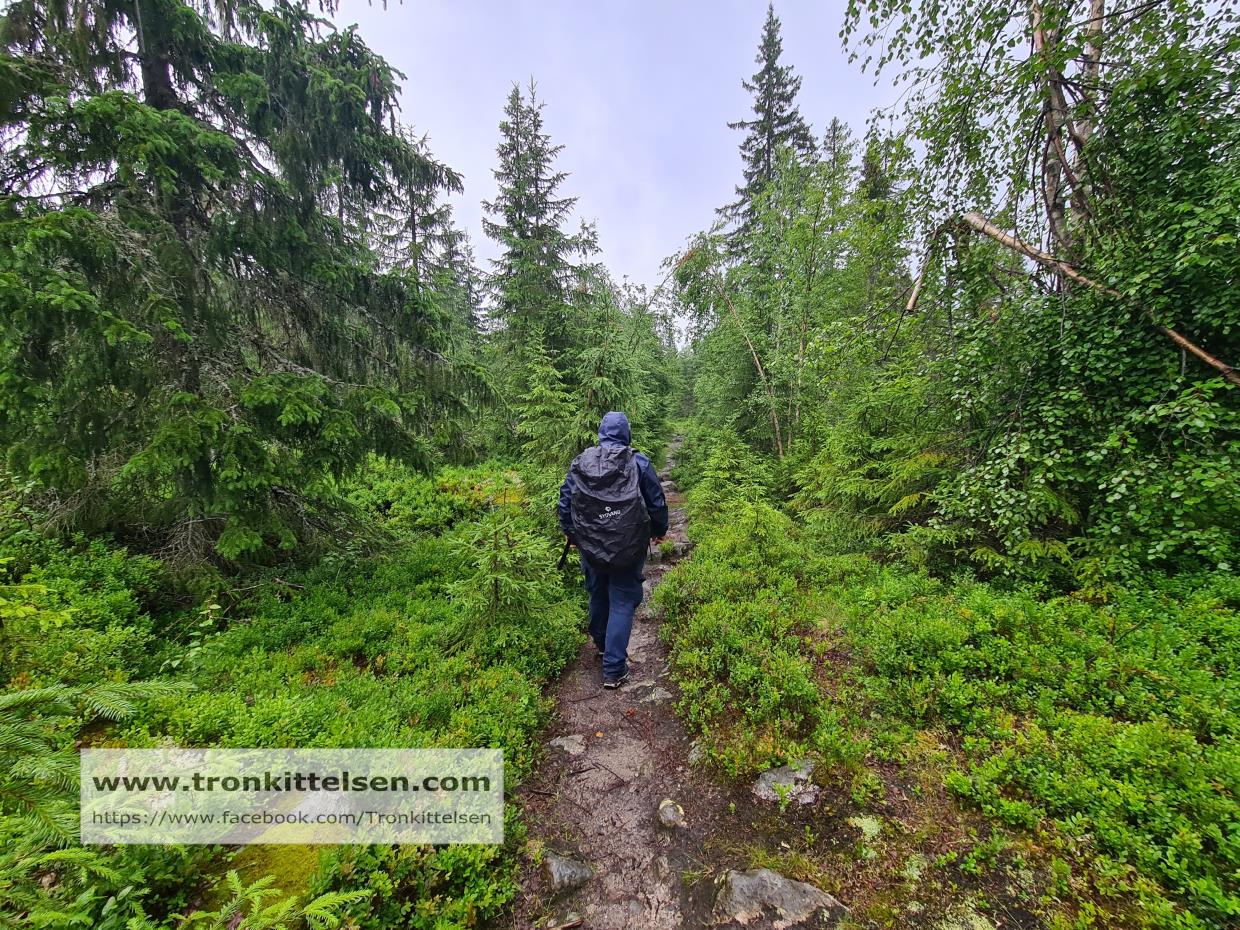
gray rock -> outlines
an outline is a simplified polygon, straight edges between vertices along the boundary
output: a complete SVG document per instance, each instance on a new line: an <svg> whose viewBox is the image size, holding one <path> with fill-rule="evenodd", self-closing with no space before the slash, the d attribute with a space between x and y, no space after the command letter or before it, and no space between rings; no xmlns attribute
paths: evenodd
<svg viewBox="0 0 1240 930"><path fill-rule="evenodd" d="M705 760L706 754L705 750L699 741L695 740L692 743L687 757L689 764L695 766L701 763Z"/></svg>
<svg viewBox="0 0 1240 930"><path fill-rule="evenodd" d="M555 738L550 741L550 745L561 749L572 756L582 755L585 751L585 737L580 734L574 734Z"/></svg>
<svg viewBox="0 0 1240 930"><path fill-rule="evenodd" d="M593 870L588 864L579 860L553 853L548 853L544 856L542 864L543 872L553 894L559 894L581 886L593 876Z"/></svg>
<svg viewBox="0 0 1240 930"><path fill-rule="evenodd" d="M650 692L640 699L640 703L655 703L665 701L671 699L673 695L668 691L661 687L655 687Z"/></svg>
<svg viewBox="0 0 1240 930"><path fill-rule="evenodd" d="M657 819L664 828L673 829L686 826L686 822L684 810L678 803L671 799L664 799L659 805L657 811Z"/></svg>
<svg viewBox="0 0 1240 930"><path fill-rule="evenodd" d="M657 879L664 880L671 874L671 867L669 861L666 856L658 856L652 863L654 873Z"/></svg>
<svg viewBox="0 0 1240 930"><path fill-rule="evenodd" d="M712 925L746 925L765 916L775 930L798 926L807 926L811 918L815 927L833 925L849 915L849 910L834 897L811 885L789 879L770 869L756 869L747 871L730 870L723 878L715 898L712 916Z"/></svg>
<svg viewBox="0 0 1240 930"><path fill-rule="evenodd" d="M786 796L791 801L800 805L812 804L818 797L820 790L811 780L814 764L811 759L806 758L797 763L769 770L761 774L752 787L752 792L758 799L766 801L779 801Z"/></svg>

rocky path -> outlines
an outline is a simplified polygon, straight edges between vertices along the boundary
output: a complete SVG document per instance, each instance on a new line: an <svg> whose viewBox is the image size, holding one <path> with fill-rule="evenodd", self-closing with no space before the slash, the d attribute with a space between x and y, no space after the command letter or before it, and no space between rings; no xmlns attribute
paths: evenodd
<svg viewBox="0 0 1240 930"><path fill-rule="evenodd" d="M682 873L693 868L720 792L689 766L691 743L672 706L676 690L668 675L666 646L659 637L657 613L650 596L664 574L688 551L682 496L664 472L663 487L670 506L669 538L676 551L665 559L653 546L645 570L646 597L637 615L630 644L630 682L618 691L604 691L601 686L601 664L589 642L562 679L548 757L539 774L519 790L532 838L543 844L543 865L527 877L525 899L515 916L520 927L587 927L593 930L625 930L637 927L667 930L685 925ZM675 444L667 468L674 463Z"/></svg>
<svg viewBox="0 0 1240 930"><path fill-rule="evenodd" d="M666 558L653 548L646 565L646 597L637 615L630 644L630 682L618 691L603 691L600 660L589 642L561 679L547 757L537 774L518 789L533 849L541 851L541 863L529 865L523 880L523 892L511 915L513 928L552 930L670 930L686 928L828 926L841 914L838 903L822 892L764 869L741 871L708 859L708 841L741 828L727 790L709 779L697 761L693 746L673 707L677 689L668 671L668 648L659 635L659 617L650 595L661 579L689 550L682 496L668 476L679 442L673 442L662 483L671 511L668 537L675 547Z"/></svg>

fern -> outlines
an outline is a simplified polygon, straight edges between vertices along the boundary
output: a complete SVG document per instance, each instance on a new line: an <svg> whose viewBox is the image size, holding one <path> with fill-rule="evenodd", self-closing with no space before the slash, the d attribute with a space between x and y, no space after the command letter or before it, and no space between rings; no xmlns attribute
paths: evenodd
<svg viewBox="0 0 1240 930"><path fill-rule="evenodd" d="M72 799L79 763L64 734L77 722L97 718L118 721L134 714L141 699L187 690L183 685L155 682L125 684L111 684L80 690L57 686L23 690L0 694L0 815L16 815L26 819L31 831L27 839L36 846L65 844L71 837L77 818L67 815L63 805Z"/></svg>
<svg viewBox="0 0 1240 930"><path fill-rule="evenodd" d="M314 930L333 930L341 924L340 911L348 905L362 900L368 896L367 892L332 892L317 897L300 908L295 897L283 897L280 889L274 887L274 879L270 874L247 885L233 869L227 873L224 883L232 897L216 911L197 911L181 917L183 930L286 930L304 923ZM128 930L155 930L155 925L148 922L131 923ZM278 898L272 903L266 903L270 898Z"/></svg>

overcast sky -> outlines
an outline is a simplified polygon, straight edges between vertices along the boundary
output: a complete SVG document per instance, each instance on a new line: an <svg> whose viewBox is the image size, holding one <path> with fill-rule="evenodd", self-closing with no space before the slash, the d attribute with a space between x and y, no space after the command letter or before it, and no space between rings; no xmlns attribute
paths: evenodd
<svg viewBox="0 0 1240 930"><path fill-rule="evenodd" d="M341 25L356 23L364 40L403 73L402 119L429 138L434 155L464 175L465 194L454 198L458 221L468 230L484 269L497 250L481 231L482 201L494 197L495 148L504 101L513 83L536 80L551 141L564 145L558 167L570 173L562 194L577 197L576 217L597 221L603 260L615 276L654 286L661 278L659 261L680 248L687 236L711 224L715 208L731 200L742 173L738 147L743 133L727 128L728 121L751 117L751 99L740 81L752 75L767 4L762 0L409 0L370 5L360 0L343 0L335 19ZM896 94L849 62L838 38L846 0L779 0L775 9L783 24L784 58L803 79L799 107L818 137L832 116L840 116L861 135L871 108L891 105Z"/></svg>

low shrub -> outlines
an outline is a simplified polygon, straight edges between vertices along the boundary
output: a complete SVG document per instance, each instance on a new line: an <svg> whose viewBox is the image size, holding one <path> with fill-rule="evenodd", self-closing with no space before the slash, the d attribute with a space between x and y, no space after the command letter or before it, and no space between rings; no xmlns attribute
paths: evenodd
<svg viewBox="0 0 1240 930"><path fill-rule="evenodd" d="M550 506L559 476L501 466L446 469L432 479L376 459L369 474L341 492L382 533L364 546L343 546L310 566L255 573L196 607L158 616L149 609L166 584L160 564L97 541L66 546L17 530L0 543L10 583L0 587L0 636L7 685L123 681L164 673L185 687L149 693L124 722L90 733L96 745L266 747L495 747L505 753L507 784L516 784L532 769L549 708L542 689L575 653L581 639L582 597L557 570ZM317 873L292 876L345 909L356 926L469 927L495 915L514 894L516 820L502 849L405 847L340 850L322 857ZM87 878L85 884L25 882L34 909L60 908L67 921L101 928L166 927L227 870L227 856L219 849L134 852L138 847L104 851L65 865ZM12 869L27 876L47 873L36 848L19 861L0 859L0 885ZM70 749L81 728L69 721L51 731L52 748ZM0 837L21 832L16 813L0 800ZM236 894L271 893L260 875L244 876ZM288 879L278 849L263 861ZM322 894L362 890L346 901ZM296 867L304 873L316 866L303 856Z"/></svg>

